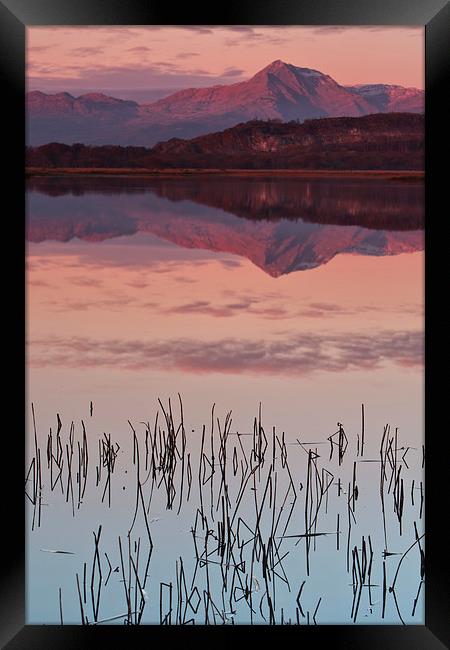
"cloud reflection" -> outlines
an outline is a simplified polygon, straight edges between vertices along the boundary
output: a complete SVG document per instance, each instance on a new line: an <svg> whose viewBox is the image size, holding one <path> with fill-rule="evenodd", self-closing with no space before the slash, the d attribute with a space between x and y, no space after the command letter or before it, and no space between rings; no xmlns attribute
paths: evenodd
<svg viewBox="0 0 450 650"><path fill-rule="evenodd" d="M83 368L102 367L139 371L152 369L196 373L287 375L298 376L320 371L375 370L388 362L405 367L422 367L424 354L424 337L422 331L408 330L401 331L383 330L374 333L305 333L288 336L280 340L251 340L232 338L208 341L191 338L180 338L169 340L102 340L86 337L54 337L37 339L30 341L29 364L35 367L53 366Z"/></svg>

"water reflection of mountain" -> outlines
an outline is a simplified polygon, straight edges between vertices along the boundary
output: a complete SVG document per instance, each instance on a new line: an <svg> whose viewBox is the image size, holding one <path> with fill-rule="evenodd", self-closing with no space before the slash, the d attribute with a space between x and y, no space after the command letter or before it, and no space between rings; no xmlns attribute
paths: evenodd
<svg viewBox="0 0 450 650"><path fill-rule="evenodd" d="M424 228L424 187L421 181L349 180L305 180L297 178L208 177L170 178L146 177L62 177L31 177L28 183L29 189L53 196L71 195L80 196L90 193L113 194L138 194L150 192L173 201L187 200L212 207L220 208L237 216L252 219L300 219L317 223L331 223L339 225L360 225L366 228L396 230L410 230Z"/></svg>
<svg viewBox="0 0 450 650"><path fill-rule="evenodd" d="M30 200L28 215L27 239L35 242L51 239L67 241L75 237L91 241L140 232L148 232L181 246L233 253L247 258L273 276L318 266L327 262L339 253L353 253L367 255L389 255L420 250L424 247L423 226L424 222L423 185L418 183L375 181L312 180L262 178L190 178L186 179L148 178L39 178L29 180Z"/></svg>

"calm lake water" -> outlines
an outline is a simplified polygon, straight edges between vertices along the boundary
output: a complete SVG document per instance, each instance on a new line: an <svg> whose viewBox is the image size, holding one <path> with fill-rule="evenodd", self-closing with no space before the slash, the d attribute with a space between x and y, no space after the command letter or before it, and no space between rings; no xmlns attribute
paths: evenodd
<svg viewBox="0 0 450 650"><path fill-rule="evenodd" d="M33 178L28 181L27 258L27 623L141 623L202 624L277 623L323 624L424 623L423 552L423 428L424 241L423 184L412 182L262 178Z"/></svg>

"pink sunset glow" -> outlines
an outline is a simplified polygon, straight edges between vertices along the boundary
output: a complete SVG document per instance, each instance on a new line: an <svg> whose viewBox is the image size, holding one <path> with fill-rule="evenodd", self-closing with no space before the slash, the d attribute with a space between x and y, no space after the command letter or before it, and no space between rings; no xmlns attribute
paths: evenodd
<svg viewBox="0 0 450 650"><path fill-rule="evenodd" d="M93 90L108 92L122 98L149 101L181 88L235 83L249 78L272 61L279 59L297 66L313 68L329 75L340 84L376 83L397 84L408 87L424 88L424 27L376 27L309 26L293 27L236 26L222 27L198 26L174 27L142 26L104 27L53 27L31 27L27 29L27 70L29 90L39 90L50 93L64 90L75 94Z"/></svg>

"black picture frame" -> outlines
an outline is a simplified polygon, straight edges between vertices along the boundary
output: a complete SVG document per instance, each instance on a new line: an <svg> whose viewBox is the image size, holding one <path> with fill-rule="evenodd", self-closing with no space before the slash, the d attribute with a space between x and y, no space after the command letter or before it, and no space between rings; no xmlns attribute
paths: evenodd
<svg viewBox="0 0 450 650"><path fill-rule="evenodd" d="M441 234L447 205L441 201L448 144L445 134L448 117L448 100L444 99L444 78L449 69L450 4L442 0L260 0L252 3L247 0L231 1L213 8L187 3L181 8L163 2L110 0L0 0L0 63L2 94L4 155L6 164L3 189L4 210L3 222L13 254L5 269L3 323L7 328L3 349L12 355L3 377L7 379L3 415L3 464L8 466L11 475L4 480L2 540L5 545L0 580L0 643L9 649L85 648L113 641L131 647L162 640L172 643L217 642L258 642L260 632L266 641L326 644L339 648L439 650L450 645L450 610L448 582L446 578L448 551L444 530L448 496L448 437L446 415L445 336L449 327L440 315L439 302L433 300L433 287L444 280L440 297L447 292L443 268L445 237ZM25 123L25 27L33 25L143 24L354 25L425 25L426 87L426 154L425 301L426 360L425 369L426 487L426 555L425 626L361 625L283 627L250 629L246 626L162 628L154 626L133 627L124 631L124 626L47 626L25 625L24 511L26 502L23 497L25 386L25 283L24 258L19 252L24 250L25 183L24 179Z"/></svg>

